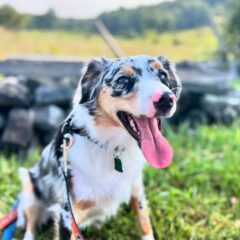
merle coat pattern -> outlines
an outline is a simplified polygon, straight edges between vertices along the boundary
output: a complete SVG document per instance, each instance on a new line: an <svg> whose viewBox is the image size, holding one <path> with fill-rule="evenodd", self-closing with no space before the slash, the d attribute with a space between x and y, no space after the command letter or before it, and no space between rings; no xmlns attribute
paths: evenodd
<svg viewBox="0 0 240 240"><path fill-rule="evenodd" d="M147 150L141 151L143 134L145 134L138 122L144 121L149 122L162 117L171 117L176 109L176 105L181 89L181 84L175 72L174 65L164 57L136 56L124 58L92 60L87 66L74 96L72 110L48 146L43 151L40 159L30 170L20 168L20 175L22 183L22 191L20 195L20 203L18 211L18 226L26 226L24 240L34 239L35 227L45 222L50 218L54 219L56 227L55 239L72 239L68 207L66 205L64 180L61 168L63 154L61 146L63 141L64 133L70 132L74 138L74 144L69 151L69 161L68 170L70 194L75 218L80 229L99 221L103 222L116 214L119 205L124 202L131 202L139 223L142 239L154 239L153 233L147 210L142 179L142 172L146 157L155 168L165 167L171 162L159 163L157 159L153 160ZM116 171L113 159L117 155L121 160L123 172Z"/></svg>

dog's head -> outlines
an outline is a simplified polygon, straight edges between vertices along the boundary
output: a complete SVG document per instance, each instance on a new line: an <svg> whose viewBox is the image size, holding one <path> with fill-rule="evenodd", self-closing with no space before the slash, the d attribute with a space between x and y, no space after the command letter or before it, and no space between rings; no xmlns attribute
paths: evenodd
<svg viewBox="0 0 240 240"><path fill-rule="evenodd" d="M158 127L159 123L161 117L171 117L174 113L176 109L176 104L180 94L181 86L173 65L169 60L161 56L156 58L148 56L135 56L133 57L121 58L110 60L102 59L98 61L94 60L90 62L81 81L81 96L77 99L79 104L83 105L89 110L89 114L93 116L96 126L102 126L124 128L138 143L145 157L151 165L157 168L166 167L170 163L172 156L172 151L167 141L162 135Z"/></svg>

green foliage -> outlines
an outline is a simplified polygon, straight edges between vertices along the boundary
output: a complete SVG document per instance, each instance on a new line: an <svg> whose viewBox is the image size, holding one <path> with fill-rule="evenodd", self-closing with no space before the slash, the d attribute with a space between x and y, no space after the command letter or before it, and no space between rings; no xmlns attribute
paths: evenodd
<svg viewBox="0 0 240 240"><path fill-rule="evenodd" d="M109 13L105 13L99 16L99 17L106 25L113 34L126 36L133 35L142 35L146 30L153 29L158 32L163 32L175 30L189 29L197 27L204 26L208 25L208 10L205 4L204 4L199 1L186 1L182 1L164 2L158 5L154 6L143 7L139 7L135 9L129 10L122 8L118 10Z"/></svg>
<svg viewBox="0 0 240 240"><path fill-rule="evenodd" d="M231 48L232 49L235 56L239 56L240 54L240 1L230 0L227 10L228 10L228 13L226 37L228 43Z"/></svg>
<svg viewBox="0 0 240 240"><path fill-rule="evenodd" d="M240 169L240 131L239 122L229 127L216 125L217 126L203 126L199 127L195 130L190 130L186 123L177 132L165 126L166 134L174 149L175 155L173 163L169 168L162 170L157 170L147 167L145 173L145 178L146 194L149 202L149 206L152 220L158 239L171 239L175 240L184 239L190 239L194 240L205 239L213 240L218 239L239 239L240 229L236 224L240 217L240 203L239 199L240 185L239 179ZM105 239L110 239L114 240L123 239L139 239L139 233L135 219L133 214L125 204L119 211L117 216L110 220L99 230L89 228L84 231L85 235L94 240ZM13 201L15 195L19 190L19 182L17 178L17 169L20 164L14 159L7 159L1 156L0 161L0 208L5 214ZM51 231L52 227L48 227L46 231L39 232L37 240L44 239L52 239ZM36 154L26 161L24 165L32 164L33 160L37 158ZM22 239L22 232L17 231L16 236L17 239ZM233 201L236 196L237 200Z"/></svg>
<svg viewBox="0 0 240 240"><path fill-rule="evenodd" d="M64 19L58 18L54 10L52 9L48 9L50 10L46 13L42 15L36 16L31 16L31 20L28 25L27 28L34 29L49 30L60 29L68 31L73 31L90 32L94 33L96 32L96 28L94 26L92 21L90 20L84 20L68 19Z"/></svg>
<svg viewBox="0 0 240 240"><path fill-rule="evenodd" d="M13 156L5 157L2 155L0 155L0 208L0 216L1 218L1 214L5 213L9 210L9 206L15 201L16 196L19 191L20 183L18 177L18 168L21 166L22 162L17 156ZM24 163L25 167L28 167L32 165L34 161L35 162L39 155L38 152L34 152Z"/></svg>
<svg viewBox="0 0 240 240"><path fill-rule="evenodd" d="M13 29L17 29L23 27L26 22L27 19L26 18L24 15L18 13L14 8L9 5L5 4L0 9L0 25Z"/></svg>
<svg viewBox="0 0 240 240"><path fill-rule="evenodd" d="M213 6L226 4L225 3L229 0L204 0L209 6ZM201 1L202 1L202 0L198 0Z"/></svg>
<svg viewBox="0 0 240 240"><path fill-rule="evenodd" d="M153 30L157 32L175 31L176 30L190 29L198 27L207 26L209 22L208 19L208 4L211 4L214 8L217 2L213 0L196 1L186 0L177 0L175 1L168 1L152 6L144 6L133 9L127 9L121 8L115 11L102 14L98 17L103 21L113 34L127 37L142 36L146 31ZM93 19L86 20L68 19L62 19L57 17L53 9L50 9L47 13L38 16L24 15L16 12L12 7L5 5L0 10L2 14L0 25L17 29L23 26L22 22L25 18L24 25L26 28L49 29L47 30L56 29L60 29L70 31L80 31L90 33L96 33L97 31L93 23Z"/></svg>
<svg viewBox="0 0 240 240"><path fill-rule="evenodd" d="M228 29L230 34L239 34L240 32L239 23L240 25L240 5L239 1L235 1L231 0L229 6L228 6L230 10L229 23L229 27Z"/></svg>
<svg viewBox="0 0 240 240"><path fill-rule="evenodd" d="M240 89L240 79L237 79L232 82L232 86L236 89Z"/></svg>
<svg viewBox="0 0 240 240"><path fill-rule="evenodd" d="M113 34L130 38L143 35L146 31L153 30L157 32L163 32L180 30L206 26L209 24L208 16L209 6L215 8L224 4L228 0L198 0L194 1L188 0L176 0L174 1L168 1L152 6L144 6L133 9L129 9L121 8L115 11L104 13L98 17L103 21ZM97 30L93 23L93 19L82 20L72 19L66 19L58 18L54 10L50 9L45 14L37 16L17 13L10 5L5 5L0 8L0 25L11 28L18 29L24 27L26 28L47 30L58 29L69 31L79 31L87 33L96 33Z"/></svg>
<svg viewBox="0 0 240 240"><path fill-rule="evenodd" d="M54 10L52 9L50 9L46 14L38 16L33 17L31 22L30 27L33 27L39 29L52 29L56 28L58 20Z"/></svg>

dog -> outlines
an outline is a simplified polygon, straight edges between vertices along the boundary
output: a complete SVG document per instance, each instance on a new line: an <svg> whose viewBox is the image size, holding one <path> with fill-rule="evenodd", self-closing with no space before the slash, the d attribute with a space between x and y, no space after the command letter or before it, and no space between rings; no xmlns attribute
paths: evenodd
<svg viewBox="0 0 240 240"><path fill-rule="evenodd" d="M49 218L53 218L56 226L55 239L75 239L71 226L69 215L69 210L66 205L66 186L62 169L64 152L62 146L65 134L69 133L74 142L68 152L67 172L68 176L67 183L73 212L76 223L81 229L100 221L103 222L115 215L121 203L131 203L138 221L142 239L147 240L153 240L154 236L147 210L143 182L143 169L146 161L154 168L159 169L167 167L171 162L173 155L173 151L170 145L161 132L161 118L168 118L174 114L181 90L181 84L175 70L174 64L163 56L155 57L141 55L114 59L95 59L90 61L83 73L73 99L72 109L65 121L61 125L53 140L43 151L40 159L31 169L19 169L22 186L22 190L19 196L18 220L17 225L27 228L23 240L34 240L34 232L36 227L46 222Z"/></svg>

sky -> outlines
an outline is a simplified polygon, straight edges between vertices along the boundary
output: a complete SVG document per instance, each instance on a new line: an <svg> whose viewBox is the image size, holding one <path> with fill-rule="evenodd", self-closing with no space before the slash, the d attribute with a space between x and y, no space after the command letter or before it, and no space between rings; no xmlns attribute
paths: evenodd
<svg viewBox="0 0 240 240"><path fill-rule="evenodd" d="M0 6L4 4L9 4L22 13L41 14L46 12L49 8L53 8L56 12L58 16L66 18L91 18L96 16L105 11L108 11L116 9L120 7L133 8L142 5L149 5L159 3L165 0L0 0Z"/></svg>

